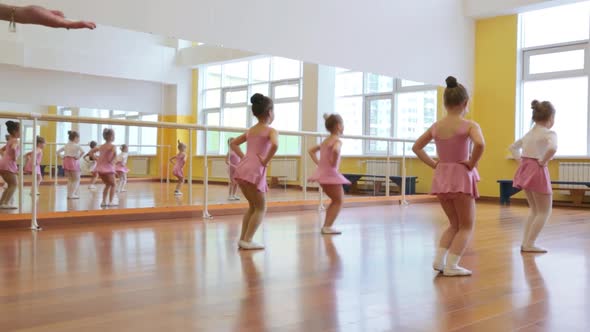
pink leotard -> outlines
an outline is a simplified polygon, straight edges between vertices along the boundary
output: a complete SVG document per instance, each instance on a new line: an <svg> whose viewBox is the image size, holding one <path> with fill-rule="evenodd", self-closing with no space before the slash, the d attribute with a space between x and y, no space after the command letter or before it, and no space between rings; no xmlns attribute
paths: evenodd
<svg viewBox="0 0 590 332"><path fill-rule="evenodd" d="M270 138L270 134L271 128L269 127L260 134L256 135L252 135L248 130L247 135L247 152L243 160L237 165L234 176L237 181L255 184L259 192L268 192L268 187L266 177L267 168L263 166L260 157L265 158L268 154L272 145Z"/></svg>
<svg viewBox="0 0 590 332"><path fill-rule="evenodd" d="M470 122L464 119L464 122L453 136L444 139L438 137L436 129L436 123L432 128L432 134L436 145L439 162L435 170L431 191L432 194L452 194L461 193L470 195L474 197L479 197L477 187L477 183L479 180L479 175L476 169L469 170L466 166L460 163L469 159L470 153L470 146L471 140L469 134Z"/></svg>
<svg viewBox="0 0 590 332"><path fill-rule="evenodd" d="M98 174L115 174L115 166L113 162L117 153L114 150L114 146L111 144L104 144L99 147L98 152L99 150L99 155L97 159L96 167L95 169Z"/></svg>
<svg viewBox="0 0 590 332"><path fill-rule="evenodd" d="M10 172L15 174L18 173L18 168L16 160L20 155L20 148L17 139L12 139L7 143L5 152L3 157L0 161L0 171Z"/></svg>
<svg viewBox="0 0 590 332"><path fill-rule="evenodd" d="M186 162L186 154L184 153L178 153L175 158L176 158L176 163L174 164L173 171L173 175L177 177L178 178L184 178L184 171L183 169Z"/></svg>
<svg viewBox="0 0 590 332"><path fill-rule="evenodd" d="M327 143L323 142L320 147L320 157L318 166L315 172L309 179L309 181L317 182L321 184L350 184L350 182L338 171L341 159L339 155L337 162L333 165L330 160L330 155L331 157L333 151L333 147L337 140L333 140L332 142Z"/></svg>

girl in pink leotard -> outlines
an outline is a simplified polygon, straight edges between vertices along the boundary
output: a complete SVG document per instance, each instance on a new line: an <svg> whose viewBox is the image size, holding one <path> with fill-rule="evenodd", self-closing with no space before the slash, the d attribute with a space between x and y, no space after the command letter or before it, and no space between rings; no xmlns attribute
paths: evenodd
<svg viewBox="0 0 590 332"><path fill-rule="evenodd" d="M12 121L7 121L6 124L7 130L10 136L4 149L3 157L0 161L0 174L7 186L0 198L0 209L15 209L18 208L10 203L18 185L17 173L18 173L17 159L20 154L20 150L19 141L21 132L20 131L20 123Z"/></svg>
<svg viewBox="0 0 590 332"><path fill-rule="evenodd" d="M115 145L113 145L115 138L114 130L106 127L103 131L104 144L91 150L90 153L94 154L98 153L98 156L96 166L96 171L103 182L104 182L105 186L102 199L101 207L107 207L118 206L114 201L115 193L115 163L117 154Z"/></svg>
<svg viewBox="0 0 590 332"><path fill-rule="evenodd" d="M63 168L68 180L67 191L67 199L79 199L79 191L81 171L79 160L84 154L84 152L79 144L80 137L78 132L74 131L68 131L68 138L69 142L63 147L59 149L56 153L59 157L63 158Z"/></svg>
<svg viewBox="0 0 590 332"><path fill-rule="evenodd" d="M241 160L239 156L233 151L232 151L230 146L230 148L226 157L226 163L228 167L229 183L229 192L228 201L237 201L241 199L237 195L238 184L235 177L235 171L237 166ZM231 143L235 138L228 138L228 145L231 146Z"/></svg>
<svg viewBox="0 0 590 332"><path fill-rule="evenodd" d="M179 140L177 146L178 154L170 159L170 162L174 164L172 174L177 177L177 184L175 190L174 195L178 197L183 195L181 189L184 182L185 177L183 168L184 168L186 161L186 145Z"/></svg>
<svg viewBox="0 0 590 332"><path fill-rule="evenodd" d="M309 154L314 162L318 167L315 173L309 179L309 181L318 182L331 200L331 202L326 212L325 221L321 231L324 234L340 234L341 232L332 227L341 209L344 195L342 185L351 183L338 171L340 163L340 152L342 143L339 137L343 134L344 127L342 118L339 114L324 115L326 129L332 134L320 144L314 147L309 150ZM320 151L320 160L317 159L317 152Z"/></svg>
<svg viewBox="0 0 590 332"><path fill-rule="evenodd" d="M466 113L469 96L466 89L453 76L446 79L447 87L444 93L444 105L448 114L442 119L438 121L417 140L413 147L413 151L422 161L435 170L431 193L437 195L441 205L449 220L450 224L441 237L433 268L447 276L464 276L471 275L471 271L461 267L458 264L473 232L475 213L475 200L478 196L477 183L479 176L475 167L483 154L485 143L480 127L477 123L464 119ZM424 147L434 139L439 160L435 161L424 151ZM469 151L470 143L473 143L473 151Z"/></svg>
<svg viewBox="0 0 590 332"><path fill-rule="evenodd" d="M24 174L28 174L28 175L32 174L33 170L33 153L37 154L36 155L36 162L37 184L37 195L40 195L39 187L43 179L42 177L41 168L40 164L41 164L43 156L43 149L45 148L46 140L42 137L38 136L36 140L36 147L35 151L32 151L26 154L27 159L24 170Z"/></svg>
<svg viewBox="0 0 590 332"><path fill-rule="evenodd" d="M268 189L266 178L267 165L272 159L278 149L278 132L269 126L274 121L273 100L256 92L251 98L253 115L258 119L258 123L252 127L245 133L233 140L230 145L232 150L242 159L235 171L235 178L239 185L242 192L248 201L249 207L243 219L241 234L238 245L240 249L249 250L264 249L264 245L256 243L252 241L254 234L261 223L266 211L266 193ZM247 152L245 156L240 148L242 144L247 142Z"/></svg>

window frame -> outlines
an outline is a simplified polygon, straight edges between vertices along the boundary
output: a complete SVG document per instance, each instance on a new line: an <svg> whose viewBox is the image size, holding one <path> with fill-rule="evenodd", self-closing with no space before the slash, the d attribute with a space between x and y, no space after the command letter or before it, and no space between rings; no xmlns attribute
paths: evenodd
<svg viewBox="0 0 590 332"><path fill-rule="evenodd" d="M576 77L588 75L588 41L584 41L578 42L540 46L523 49L523 65L522 80L527 81L550 80L555 79ZM580 69L557 71L553 72L530 74L530 59L534 56L556 54L571 51L575 51L578 50L584 50L584 68Z"/></svg>

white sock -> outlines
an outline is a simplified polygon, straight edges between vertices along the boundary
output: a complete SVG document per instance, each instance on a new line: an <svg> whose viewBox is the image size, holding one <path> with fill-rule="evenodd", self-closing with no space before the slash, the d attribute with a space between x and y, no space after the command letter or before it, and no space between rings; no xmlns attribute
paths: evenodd
<svg viewBox="0 0 590 332"><path fill-rule="evenodd" d="M458 264L461 258L461 256L455 255L450 253L447 255L446 266L446 267L453 268L459 267L458 266Z"/></svg>
<svg viewBox="0 0 590 332"><path fill-rule="evenodd" d="M438 264L444 265L446 261L448 250L447 248L443 248L441 247L437 249L437 250L434 262Z"/></svg>

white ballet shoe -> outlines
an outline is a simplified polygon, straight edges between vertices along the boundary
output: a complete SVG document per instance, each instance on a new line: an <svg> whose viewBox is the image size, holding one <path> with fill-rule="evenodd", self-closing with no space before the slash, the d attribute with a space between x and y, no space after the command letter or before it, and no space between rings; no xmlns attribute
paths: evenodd
<svg viewBox="0 0 590 332"><path fill-rule="evenodd" d="M30 229L34 231L41 231L42 229L41 227L37 225L38 226L31 226Z"/></svg>
<svg viewBox="0 0 590 332"><path fill-rule="evenodd" d="M547 249L532 245L534 246L521 246L521 252L532 253L547 253L548 251Z"/></svg>
<svg viewBox="0 0 590 332"><path fill-rule="evenodd" d="M101 207L106 208L104 207L108 207L108 204L106 202L102 202L100 206Z"/></svg>
<svg viewBox="0 0 590 332"><path fill-rule="evenodd" d="M174 194L176 196L183 196L183 193L179 191L175 191Z"/></svg>
<svg viewBox="0 0 590 332"><path fill-rule="evenodd" d="M90 185L88 188L91 190L95 190L96 188L96 186L94 185Z"/></svg>
<svg viewBox="0 0 590 332"><path fill-rule="evenodd" d="M255 242L249 242L241 240L238 244L239 248L245 250L261 250L265 249L265 246L261 244L259 244Z"/></svg>
<svg viewBox="0 0 590 332"><path fill-rule="evenodd" d="M339 230L335 229L331 227L324 227L321 229L321 233L323 234L330 235L334 235L341 234L343 233Z"/></svg>
<svg viewBox="0 0 590 332"><path fill-rule="evenodd" d="M234 195L233 197L235 201L236 200L237 201L241 199L238 195Z"/></svg>
<svg viewBox="0 0 590 332"><path fill-rule="evenodd" d="M457 265L455 266L445 266L443 273L444 276L452 277L457 276L468 276L472 275L472 271L471 271Z"/></svg>
<svg viewBox="0 0 590 332"><path fill-rule="evenodd" d="M119 203L117 202L112 202L107 205L109 207L118 207L119 205Z"/></svg>
<svg viewBox="0 0 590 332"><path fill-rule="evenodd" d="M442 273L444 272L444 268L445 264L440 262L434 262L432 268L436 271Z"/></svg>
<svg viewBox="0 0 590 332"><path fill-rule="evenodd" d="M19 208L16 206L11 205L7 204L3 205L0 205L0 209L7 210L14 210Z"/></svg>

